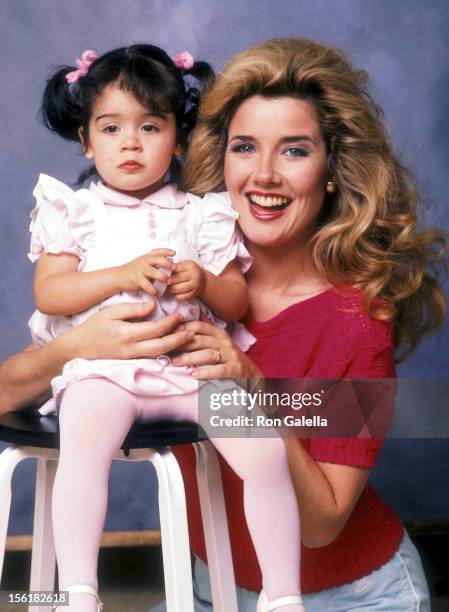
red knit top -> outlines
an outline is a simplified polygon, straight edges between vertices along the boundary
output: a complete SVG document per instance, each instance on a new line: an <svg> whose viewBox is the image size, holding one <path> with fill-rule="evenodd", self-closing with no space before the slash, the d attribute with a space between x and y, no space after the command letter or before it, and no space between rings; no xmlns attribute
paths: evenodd
<svg viewBox="0 0 449 612"><path fill-rule="evenodd" d="M344 293L330 289L321 294L288 307L270 320L262 322L247 320L246 324L258 341L250 348L249 355L267 377L348 378L395 378L391 325L373 319L363 311L361 292L348 291ZM302 545L301 572L301 588L303 593L311 593L348 583L367 575L388 561L397 549L403 536L403 527L396 514L379 496L371 486L367 484L342 532L332 543L321 548L310 549ZM222 471L236 581L239 586L258 592L262 587L260 570L244 518L242 482L225 462L221 460ZM337 439L299 439L314 460L323 462L368 468L372 468L382 445L382 440L373 438ZM192 550L205 561L206 556L196 482L194 450L190 445L173 448L180 464L185 481Z"/></svg>

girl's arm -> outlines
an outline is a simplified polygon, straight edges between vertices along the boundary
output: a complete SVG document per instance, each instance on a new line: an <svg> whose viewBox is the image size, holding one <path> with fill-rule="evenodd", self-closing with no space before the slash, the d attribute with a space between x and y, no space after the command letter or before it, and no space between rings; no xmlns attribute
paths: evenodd
<svg viewBox="0 0 449 612"><path fill-rule="evenodd" d="M88 272L77 272L79 260L75 255L67 254L51 254L43 253L40 257L37 264L34 283L34 291L37 308L43 313L50 315L69 315L76 314L122 291L133 291L141 289L150 295L158 295L149 279L168 282L168 277L163 274L159 268L173 269L174 265L167 257L174 255L174 251L167 249L157 249L124 265Z"/></svg>
<svg viewBox="0 0 449 612"><path fill-rule="evenodd" d="M204 287L199 296L202 301L208 306L217 317L226 321L237 322L242 318L248 309L249 301L249 297L247 285L245 278L235 261L227 265L221 274L218 277L205 269L205 282Z"/></svg>
<svg viewBox="0 0 449 612"><path fill-rule="evenodd" d="M169 280L169 290L179 301L188 300L197 296L208 306L217 317L226 321L239 321L247 311L249 298L246 281L236 262L229 263L220 275L216 275L202 268L195 262L190 260L177 263L175 272Z"/></svg>
<svg viewBox="0 0 449 612"><path fill-rule="evenodd" d="M67 254L51 254L43 253L40 257L37 264L34 281L34 294L37 307L42 313L49 315L72 315L80 312L118 292L116 275L113 268L109 268L91 272L77 272L79 260L75 255Z"/></svg>
<svg viewBox="0 0 449 612"><path fill-rule="evenodd" d="M48 344L38 349L30 345L24 351L11 355L0 364L0 415L24 407L32 403L38 403L50 395L50 380L60 373L65 363L76 357L83 357L87 359L130 359L152 357L170 352L189 340L194 333L186 330L177 330L180 320L179 315L170 315L157 321L141 321L150 314L156 305L153 301L145 303L119 304L108 307L96 313L82 324L59 336Z"/></svg>

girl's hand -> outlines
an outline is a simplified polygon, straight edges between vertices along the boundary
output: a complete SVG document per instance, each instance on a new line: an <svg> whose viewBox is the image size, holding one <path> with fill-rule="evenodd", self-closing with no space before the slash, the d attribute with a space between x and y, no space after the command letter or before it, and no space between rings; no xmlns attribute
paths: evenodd
<svg viewBox="0 0 449 612"><path fill-rule="evenodd" d="M206 283L206 272L195 262L191 260L186 260L177 263L175 273L171 275L170 284L168 290L178 301L187 301L200 295L203 290Z"/></svg>
<svg viewBox="0 0 449 612"><path fill-rule="evenodd" d="M203 367L193 371L192 376L199 380L218 378L263 378L263 374L250 358L238 348L226 331L204 321L191 321L181 325L178 329L183 330L193 331L196 335L180 348L184 351L171 360L173 364L179 366L201 366L208 365L211 367Z"/></svg>
<svg viewBox="0 0 449 612"><path fill-rule="evenodd" d="M152 251L129 262L116 268L117 282L119 291L135 291L140 289L150 295L154 296L158 295L158 292L149 280L159 281L165 284L169 284L170 278L161 269L174 271L177 267L170 258L176 254L175 250L160 248Z"/></svg>

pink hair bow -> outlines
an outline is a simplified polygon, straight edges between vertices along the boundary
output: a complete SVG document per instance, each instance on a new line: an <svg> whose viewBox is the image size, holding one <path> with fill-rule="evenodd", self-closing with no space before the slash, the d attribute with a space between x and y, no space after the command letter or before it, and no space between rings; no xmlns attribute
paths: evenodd
<svg viewBox="0 0 449 612"><path fill-rule="evenodd" d="M182 51L184 52L176 53L172 58L172 59L176 66L181 69L188 70L192 68L194 64L194 59L192 55L187 51Z"/></svg>
<svg viewBox="0 0 449 612"><path fill-rule="evenodd" d="M65 77L67 82L71 84L77 82L80 77L85 77L92 63L97 59L97 55L94 51L90 50L85 50L82 54L81 59L77 58L76 61L78 68L77 70L67 73Z"/></svg>

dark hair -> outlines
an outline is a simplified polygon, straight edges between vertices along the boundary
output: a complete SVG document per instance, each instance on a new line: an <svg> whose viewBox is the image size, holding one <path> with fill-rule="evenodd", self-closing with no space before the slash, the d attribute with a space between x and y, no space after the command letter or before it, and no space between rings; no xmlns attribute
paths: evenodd
<svg viewBox="0 0 449 612"><path fill-rule="evenodd" d="M73 84L67 82L66 75L76 68L69 66L59 66L48 80L43 95L41 111L45 126L66 139L78 141L80 126L87 138L89 121L94 103L107 85L117 82L120 88L133 94L141 104L155 113L173 113L176 124L178 142L184 147L195 124L201 93L214 79L214 72L208 63L201 61L194 62L191 69L178 68L168 54L159 47L147 44L136 44L113 50L101 56L92 63L86 75ZM172 180L182 185L182 176L180 162L174 157L170 167L170 175ZM82 171L78 179L78 185L96 174L95 166Z"/></svg>

